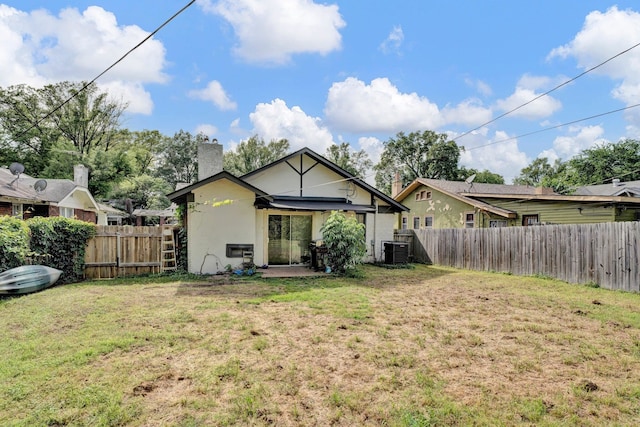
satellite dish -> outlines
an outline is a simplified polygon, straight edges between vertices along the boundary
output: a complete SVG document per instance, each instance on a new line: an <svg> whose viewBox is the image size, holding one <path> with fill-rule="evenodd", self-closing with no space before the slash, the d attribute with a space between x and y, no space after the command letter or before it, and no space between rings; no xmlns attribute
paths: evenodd
<svg viewBox="0 0 640 427"><path fill-rule="evenodd" d="M465 179L465 183L470 184L473 182L476 177L476 174L472 174L472 175L468 177Z"/></svg>
<svg viewBox="0 0 640 427"><path fill-rule="evenodd" d="M13 185L19 178L21 173L23 173L25 168L21 163L14 162L10 164L9 169L10 171L15 177L11 183L10 182L9 186L13 187Z"/></svg>
<svg viewBox="0 0 640 427"><path fill-rule="evenodd" d="M47 181L43 179L39 179L34 183L33 187L36 192L39 193L43 192L46 189L47 185Z"/></svg>
<svg viewBox="0 0 640 427"><path fill-rule="evenodd" d="M12 174L18 176L24 172L25 168L21 163L13 162L9 167L9 169Z"/></svg>

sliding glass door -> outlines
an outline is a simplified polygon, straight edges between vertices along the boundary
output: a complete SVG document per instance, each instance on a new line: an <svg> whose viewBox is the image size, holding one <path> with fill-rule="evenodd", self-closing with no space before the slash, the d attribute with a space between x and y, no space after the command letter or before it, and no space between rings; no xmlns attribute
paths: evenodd
<svg viewBox="0 0 640 427"><path fill-rule="evenodd" d="M311 240L312 215L269 215L268 224L268 265L291 265L300 264L308 261L309 253L309 244Z"/></svg>

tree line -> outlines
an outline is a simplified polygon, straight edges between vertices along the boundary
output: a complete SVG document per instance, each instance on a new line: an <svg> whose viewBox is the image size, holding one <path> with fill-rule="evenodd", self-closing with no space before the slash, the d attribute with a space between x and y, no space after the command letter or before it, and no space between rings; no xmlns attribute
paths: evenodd
<svg viewBox="0 0 640 427"><path fill-rule="evenodd" d="M79 82L61 82L38 88L22 85L0 88L0 166L18 162L25 165L26 173L39 178L73 178L73 164L83 164L89 168L89 188L95 198L122 209L128 206L135 208L162 209L170 204L165 195L174 190L177 183L194 183L197 179L197 146L208 137L179 130L172 136L163 135L157 130L130 131L122 126L122 119L128 105L111 98L94 84ZM461 181L475 173L475 182L504 184L504 177L489 171L466 168L458 164L464 147L459 146L446 135L427 130L407 133L401 132L384 142L384 149L379 162L375 165L364 150L353 150L348 142L331 145L324 154L326 158L357 177L364 179L374 173L377 188L389 194L395 173L399 172L404 185L419 177ZM616 144L611 143L587 150L565 162L557 159L552 165L544 158L535 159L513 182L519 184L549 186L560 192L569 192L577 186L604 182L616 177L626 180L640 179L640 142L633 140L626 140ZM224 169L239 177L291 153L287 139L267 141L255 134L224 155Z"/></svg>

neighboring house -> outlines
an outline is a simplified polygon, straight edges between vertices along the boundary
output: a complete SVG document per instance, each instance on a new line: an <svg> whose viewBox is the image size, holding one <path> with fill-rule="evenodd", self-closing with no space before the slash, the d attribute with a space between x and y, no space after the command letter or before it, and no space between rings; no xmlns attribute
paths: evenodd
<svg viewBox="0 0 640 427"><path fill-rule="evenodd" d="M153 209L133 209L132 215L135 219L135 225L139 226L154 225L158 225L173 224L177 223L176 213L177 205L172 203L171 206L163 210Z"/></svg>
<svg viewBox="0 0 640 427"><path fill-rule="evenodd" d="M398 216L397 229L500 227L509 226L523 226L545 224L572 224L639 220L640 216L640 198L617 195L560 195L547 188L525 186L459 182L432 179L418 178L394 196L395 200L408 207L411 212L403 212Z"/></svg>
<svg viewBox="0 0 640 427"><path fill-rule="evenodd" d="M577 195L594 195L617 196L640 197L640 181L636 181L622 182L618 179L613 179L611 184L593 185L580 187L572 194Z"/></svg>
<svg viewBox="0 0 640 427"><path fill-rule="evenodd" d="M183 223L187 231L188 271L195 273L215 273L222 270L228 265L237 266L250 254L257 265L281 266L303 264L309 260L311 241L322 239L321 228L333 210L343 211L366 225L367 261L380 260L383 241L392 241L396 213L406 211L406 207L306 147L240 178L222 170L222 146L218 144L204 144L199 147L199 181L169 194L169 199L183 208Z"/></svg>
<svg viewBox="0 0 640 427"><path fill-rule="evenodd" d="M19 175L13 175L10 170L4 167L0 168L0 215L9 215L27 219L37 216L48 217L59 216L77 219L97 224L101 210L89 191L86 184L87 175L86 170L83 166L75 166L74 171L75 181L64 179L49 179L43 180L31 177L23 173Z"/></svg>

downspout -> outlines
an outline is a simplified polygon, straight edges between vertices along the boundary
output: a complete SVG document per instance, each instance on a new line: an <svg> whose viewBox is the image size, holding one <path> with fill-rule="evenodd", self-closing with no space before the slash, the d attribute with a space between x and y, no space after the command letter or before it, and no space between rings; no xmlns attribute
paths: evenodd
<svg viewBox="0 0 640 427"><path fill-rule="evenodd" d="M374 199L374 206L375 210L374 215L373 239L371 243L372 249L372 253L374 261L374 263L377 262L376 253L376 241L377 241L376 237L377 225L378 207L378 203L377 199Z"/></svg>

